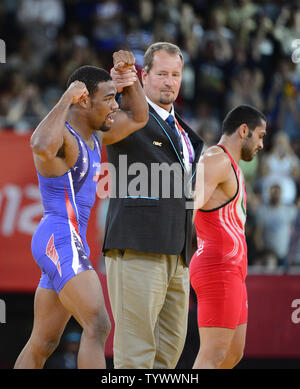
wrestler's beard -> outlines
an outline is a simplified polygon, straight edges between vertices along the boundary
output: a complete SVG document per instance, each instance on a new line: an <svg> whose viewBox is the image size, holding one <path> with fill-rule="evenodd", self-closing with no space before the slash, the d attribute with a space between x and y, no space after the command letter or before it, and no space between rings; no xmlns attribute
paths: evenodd
<svg viewBox="0 0 300 389"><path fill-rule="evenodd" d="M249 148L245 147L243 147L241 153L241 159L244 161L248 162L252 160L254 156L252 152Z"/></svg>
<svg viewBox="0 0 300 389"><path fill-rule="evenodd" d="M110 130L111 126L110 124L110 126L106 124L106 121L108 117L112 117L110 116L116 112L115 110L114 112L113 112L109 114L108 114L106 119L101 125L98 129L98 131L106 132Z"/></svg>
<svg viewBox="0 0 300 389"><path fill-rule="evenodd" d="M257 149L253 149L253 147L250 147L250 145L246 143L245 144L242 148L241 153L241 159L244 161L248 162L252 161L255 155L256 155Z"/></svg>
<svg viewBox="0 0 300 389"><path fill-rule="evenodd" d="M110 127L106 125L105 126L105 122L96 130L99 131L106 132L110 130L111 127Z"/></svg>
<svg viewBox="0 0 300 389"><path fill-rule="evenodd" d="M244 143L241 150L241 159L244 161L248 162L252 161L252 160L256 154L256 153L258 150L257 148L253 148L252 131L251 133L250 131L248 136L244 141Z"/></svg>

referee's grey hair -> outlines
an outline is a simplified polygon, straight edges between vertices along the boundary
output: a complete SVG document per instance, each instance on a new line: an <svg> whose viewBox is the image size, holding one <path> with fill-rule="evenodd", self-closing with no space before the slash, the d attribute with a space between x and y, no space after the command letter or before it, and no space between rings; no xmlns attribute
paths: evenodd
<svg viewBox="0 0 300 389"><path fill-rule="evenodd" d="M182 65L184 64L184 60L183 55L179 47L176 45L169 42L156 42L149 46L145 53L144 58L144 62L143 66L144 70L148 73L151 69L153 65L153 61L155 52L162 50L167 52L168 54L173 55L178 55L182 61Z"/></svg>

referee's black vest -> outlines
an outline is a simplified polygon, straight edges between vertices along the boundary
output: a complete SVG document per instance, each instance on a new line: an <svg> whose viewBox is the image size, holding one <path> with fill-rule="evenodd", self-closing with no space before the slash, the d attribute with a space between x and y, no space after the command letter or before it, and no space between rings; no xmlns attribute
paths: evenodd
<svg viewBox="0 0 300 389"><path fill-rule="evenodd" d="M149 120L146 126L132 134L120 142L107 146L107 154L108 162L114 166L112 177L111 194L106 223L103 247L103 253L110 249L132 249L145 252L164 254L178 254L182 253L187 264L189 263L191 252L192 228L192 201L188 192L187 186L195 182L196 165L204 143L197 134L187 126L176 113L176 118L181 126L187 133L194 148L195 156L190 177L184 174L184 167L178 139L166 122L149 106Z"/></svg>

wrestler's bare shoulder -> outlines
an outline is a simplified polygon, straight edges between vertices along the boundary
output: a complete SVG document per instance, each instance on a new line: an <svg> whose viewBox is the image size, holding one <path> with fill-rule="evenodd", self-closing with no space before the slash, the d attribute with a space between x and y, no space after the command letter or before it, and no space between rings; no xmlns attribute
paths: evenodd
<svg viewBox="0 0 300 389"><path fill-rule="evenodd" d="M221 147L216 146L212 146L205 150L201 156L200 161L202 160L205 164L210 164L216 166L222 166L223 169L230 169L231 165L231 162L229 156L224 151Z"/></svg>

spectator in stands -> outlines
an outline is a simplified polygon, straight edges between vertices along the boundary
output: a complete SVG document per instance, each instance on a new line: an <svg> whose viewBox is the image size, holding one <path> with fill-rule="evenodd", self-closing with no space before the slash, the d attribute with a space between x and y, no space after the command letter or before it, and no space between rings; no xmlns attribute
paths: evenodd
<svg viewBox="0 0 300 389"><path fill-rule="evenodd" d="M295 265L296 266L300 266L300 197L299 195L296 202L297 210L297 215L292 228L290 247L288 257L288 262L289 266Z"/></svg>
<svg viewBox="0 0 300 389"><path fill-rule="evenodd" d="M271 151L262 158L261 171L262 175L260 178L260 186L262 193L262 199L264 203L268 202L270 193L269 189L271 185L275 183L279 185L282 191L281 198L283 204L293 204L296 198L297 190L296 185L296 181L299 177L300 171L300 162L293 150L289 139L286 134L280 132L273 139L273 143Z"/></svg>
<svg viewBox="0 0 300 389"><path fill-rule="evenodd" d="M226 16L221 9L216 8L212 8L210 15L209 13L208 23L207 27L203 35L203 42L205 46L207 40L213 40L215 44L216 48L215 56L217 61L223 62L227 62L231 60L232 56L232 45L231 45L234 35L232 31L226 27Z"/></svg>
<svg viewBox="0 0 300 389"><path fill-rule="evenodd" d="M289 2L292 4L286 4L281 7L281 11L276 20L274 27L274 35L276 39L280 42L281 48L282 53L290 59L293 51L293 41L300 38L300 10L299 3L293 4L293 2Z"/></svg>
<svg viewBox="0 0 300 389"><path fill-rule="evenodd" d="M40 56L43 56L52 46L57 35L59 29L64 23L66 19L65 18L64 8L62 0L21 0L17 10L17 20L24 30L25 34L31 37L35 45L35 50L39 50Z"/></svg>
<svg viewBox="0 0 300 389"><path fill-rule="evenodd" d="M297 208L293 205L286 205L282 203L281 197L282 193L281 188L278 184L275 184L270 187L270 201L266 204L262 204L258 206L255 213L256 223L255 236L257 248L261 252L267 253L266 252L275 254L278 266L286 270L288 266L287 257L289 249L292 227L297 215Z"/></svg>
<svg viewBox="0 0 300 389"><path fill-rule="evenodd" d="M40 55L38 51L35 50L32 40L28 37L24 35L18 42L17 50L10 55L7 59L7 64L8 62L10 68L22 73L25 78L33 77L41 71L44 64L43 59Z"/></svg>
<svg viewBox="0 0 300 389"><path fill-rule="evenodd" d="M39 88L37 84L27 82L21 73L14 70L9 70L4 73L0 85L2 85L0 93L0 126L16 129L17 132L23 132L32 131L32 128L36 125L38 121L42 119L46 113L45 107L41 100Z"/></svg>
<svg viewBox="0 0 300 389"><path fill-rule="evenodd" d="M195 62L196 86L196 100L205 97L206 101L212 104L220 110L224 107L225 89L226 74L225 63L217 59L217 46L216 41L212 38L207 38Z"/></svg>
<svg viewBox="0 0 300 389"><path fill-rule="evenodd" d="M70 44L70 48L69 55L63 63L62 72L61 76L65 79L67 79L69 74L70 74L76 69L87 64L98 67L103 67L103 63L100 60L96 53L93 49L89 41L85 36L79 35L75 35L71 40Z"/></svg>
<svg viewBox="0 0 300 389"><path fill-rule="evenodd" d="M300 93L299 95L300 87L300 78L295 70L295 66L289 57L283 58L279 61L278 67L273 76L272 85L268 98L268 104L267 108L270 113L271 121L276 128L285 132L289 137L292 140L300 138Z"/></svg>
<svg viewBox="0 0 300 389"><path fill-rule="evenodd" d="M220 126L220 122L216 116L212 105L207 102L203 100L197 103L194 115L194 120L191 120L190 124L204 141L205 144L204 149L211 146L216 143L219 139L221 134Z"/></svg>
<svg viewBox="0 0 300 389"><path fill-rule="evenodd" d="M41 100L41 97L38 85L31 83L26 83L24 80L24 83L21 87L20 93L11 101L11 105L9 110L7 113L6 119L8 126L13 127L16 132L21 133L32 132L32 129L36 127L39 122L46 116L48 112L47 109Z"/></svg>
<svg viewBox="0 0 300 389"><path fill-rule="evenodd" d="M269 71L276 66L278 59L278 54L279 44L275 38L273 32L273 23L270 17L261 10L256 16L256 26L255 30L251 34L251 39L249 43L249 50L251 54L251 59L257 68L259 68L263 77L263 85L264 91L268 92L271 84L272 76L272 72Z"/></svg>
<svg viewBox="0 0 300 389"><path fill-rule="evenodd" d="M231 85L231 90L227 96L227 101L228 111L240 104L247 104L255 107L260 110L264 110L263 98L262 93L262 75L259 69L253 71L248 68L243 68L236 76L232 78Z"/></svg>
<svg viewBox="0 0 300 389"><path fill-rule="evenodd" d="M106 52L114 51L124 40L124 25L122 22L122 15L123 9L122 2L117 0L106 0L99 2L96 7L93 25L92 24L93 32L93 36L97 48L101 53Z"/></svg>

